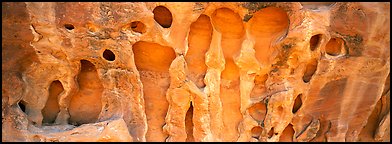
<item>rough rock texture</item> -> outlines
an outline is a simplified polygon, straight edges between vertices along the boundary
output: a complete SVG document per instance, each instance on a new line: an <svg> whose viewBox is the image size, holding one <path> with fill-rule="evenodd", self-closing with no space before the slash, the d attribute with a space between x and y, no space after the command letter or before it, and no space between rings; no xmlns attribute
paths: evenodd
<svg viewBox="0 0 392 144"><path fill-rule="evenodd" d="M2 141L231 141L374 141L390 141L390 3L241 3L165 3L161 2L153 3L132 2L122 3L48 3L6 3L2 2Z"/></svg>

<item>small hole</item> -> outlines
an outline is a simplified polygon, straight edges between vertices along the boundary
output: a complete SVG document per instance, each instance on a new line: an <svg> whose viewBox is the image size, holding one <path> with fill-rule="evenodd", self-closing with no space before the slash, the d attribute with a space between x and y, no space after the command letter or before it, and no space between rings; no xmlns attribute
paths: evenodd
<svg viewBox="0 0 392 144"><path fill-rule="evenodd" d="M137 21L135 21L131 23L131 29L134 31L142 34L142 33L146 32L146 28L145 24L141 23L143 22Z"/></svg>
<svg viewBox="0 0 392 144"><path fill-rule="evenodd" d="M313 51L318 47L321 39L321 34L317 34L317 35L312 36L310 40L310 50Z"/></svg>
<svg viewBox="0 0 392 144"><path fill-rule="evenodd" d="M308 83L311 79L312 77L315 73L316 72L318 63L316 59L312 59L314 60L311 60L311 62L307 64L305 70L304 74L302 78L305 83Z"/></svg>
<svg viewBox="0 0 392 144"><path fill-rule="evenodd" d="M271 138L273 136L274 132L274 128L272 127L270 131L268 133L268 138Z"/></svg>
<svg viewBox="0 0 392 144"><path fill-rule="evenodd" d="M262 132L262 128L259 126L255 126L257 127L254 127L251 129L252 137L258 139Z"/></svg>
<svg viewBox="0 0 392 144"><path fill-rule="evenodd" d="M36 52L40 53L42 52L38 51Z"/></svg>
<svg viewBox="0 0 392 144"><path fill-rule="evenodd" d="M115 56L113 52L109 50L106 49L103 53L103 57L107 60L110 61L114 61L115 60Z"/></svg>
<svg viewBox="0 0 392 144"><path fill-rule="evenodd" d="M64 27L69 30L73 30L74 28L75 27L71 24L64 24Z"/></svg>
<svg viewBox="0 0 392 144"><path fill-rule="evenodd" d="M162 6L157 6L159 7L154 8L153 12L154 16L154 20L164 28L168 28L171 27L172 21L172 14L166 7Z"/></svg>
<svg viewBox="0 0 392 144"><path fill-rule="evenodd" d="M292 111L292 113L296 113L302 105L302 101L301 98L302 94L301 94L296 97Z"/></svg>
<svg viewBox="0 0 392 144"><path fill-rule="evenodd" d="M18 105L23 112L25 112L25 102L24 101L20 101L18 104Z"/></svg>

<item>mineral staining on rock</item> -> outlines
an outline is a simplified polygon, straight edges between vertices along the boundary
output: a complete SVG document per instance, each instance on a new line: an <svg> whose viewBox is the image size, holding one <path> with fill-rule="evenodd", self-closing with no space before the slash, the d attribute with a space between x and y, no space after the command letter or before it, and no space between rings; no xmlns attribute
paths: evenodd
<svg viewBox="0 0 392 144"><path fill-rule="evenodd" d="M154 141L158 142L185 141L204 141L287 142L390 141L390 43L390 3L300 3L296 2L288 3L239 2L223 3L216 2L202 3L139 2L115 3L108 2L94 3L3 3L2 14L2 61L2 141Z"/></svg>

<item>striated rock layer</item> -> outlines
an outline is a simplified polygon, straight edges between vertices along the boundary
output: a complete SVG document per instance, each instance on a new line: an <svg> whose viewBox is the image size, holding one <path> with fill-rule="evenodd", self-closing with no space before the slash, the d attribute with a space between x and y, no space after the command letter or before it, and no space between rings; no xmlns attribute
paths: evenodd
<svg viewBox="0 0 392 144"><path fill-rule="evenodd" d="M99 2L94 3L30 2L8 3L2 2L2 141L195 141L288 142L390 141L390 3L298 3L215 2L203 3L129 2L117 3Z"/></svg>

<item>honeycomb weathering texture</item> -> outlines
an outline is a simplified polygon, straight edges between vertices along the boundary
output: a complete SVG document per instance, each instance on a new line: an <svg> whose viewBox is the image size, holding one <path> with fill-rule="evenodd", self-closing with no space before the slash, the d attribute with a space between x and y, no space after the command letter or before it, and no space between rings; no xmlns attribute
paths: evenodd
<svg viewBox="0 0 392 144"><path fill-rule="evenodd" d="M266 2L191 2L181 3L159 2L87 2L83 3L69 2L50 2L46 3L24 2L2 2L2 141L36 142L41 141L168 141L175 141L298 142L334 142L345 141L390 142L390 3L342 2L333 3L291 2L270 3Z"/></svg>

